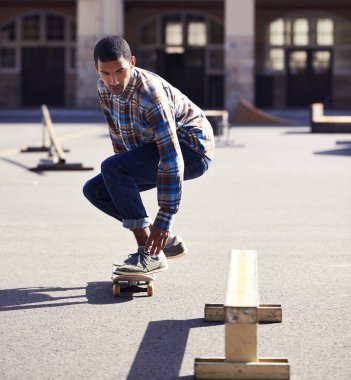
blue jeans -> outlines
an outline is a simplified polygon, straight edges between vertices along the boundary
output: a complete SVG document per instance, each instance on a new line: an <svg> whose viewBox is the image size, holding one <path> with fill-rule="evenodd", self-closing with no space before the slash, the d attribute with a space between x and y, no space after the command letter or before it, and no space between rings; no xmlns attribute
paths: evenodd
<svg viewBox="0 0 351 380"><path fill-rule="evenodd" d="M152 143L136 149L111 156L102 162L101 167L101 173L88 181L83 188L83 192L85 196L92 204L105 213L122 222L124 227L129 229L144 228L151 224L139 193L156 187L157 175L157 170L159 162L159 153L156 143ZM198 177L205 173L209 167L211 160L205 156L201 155L182 143L180 145L184 162L184 180L190 180Z"/></svg>

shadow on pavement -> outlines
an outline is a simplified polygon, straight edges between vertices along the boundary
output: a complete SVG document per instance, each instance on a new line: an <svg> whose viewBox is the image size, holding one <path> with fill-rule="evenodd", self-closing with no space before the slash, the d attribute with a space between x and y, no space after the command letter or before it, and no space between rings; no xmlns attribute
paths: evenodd
<svg viewBox="0 0 351 380"><path fill-rule="evenodd" d="M128 375L127 380L146 380L144 379L165 380L177 379L188 380L193 379L193 376L179 376L180 371L189 335L191 329L204 327L215 326L222 323L207 322L202 318L197 319L183 320L171 320L153 321L149 323L146 331Z"/></svg>
<svg viewBox="0 0 351 380"><path fill-rule="evenodd" d="M310 131L308 130L299 130L295 131L289 130L291 131L287 131L283 132L283 135L304 135L308 134L312 135Z"/></svg>
<svg viewBox="0 0 351 380"><path fill-rule="evenodd" d="M6 289L0 290L0 311L9 311L26 309L30 309L63 306L86 303L86 301L75 301L76 299L85 297L80 295L68 296L61 296L55 297L47 293L68 291L86 289L84 288L72 288L50 287L35 287L31 288L26 288ZM69 300L69 302L58 302L56 301Z"/></svg>
<svg viewBox="0 0 351 380"><path fill-rule="evenodd" d="M97 305L110 304L117 304L133 300L134 297L127 293L126 296L118 297L114 297L112 293L112 281L110 282L92 282L88 283L87 287L70 287L66 288L60 287L34 287L26 288L4 289L0 290L0 311L8 311L23 310L43 308L59 307L83 304L93 304ZM70 295L65 295L64 292L70 292ZM72 293L82 293L77 295L72 295Z"/></svg>
<svg viewBox="0 0 351 380"><path fill-rule="evenodd" d="M26 170L34 174L39 175L45 175L44 173L40 172L35 172L31 170L31 168L19 162L8 158L0 157L0 160L8 163Z"/></svg>
<svg viewBox="0 0 351 380"><path fill-rule="evenodd" d="M339 146L343 145L343 147L333 149L325 151L315 152L313 153L316 155L325 155L344 156L351 156L351 141L336 141L336 145L340 145Z"/></svg>

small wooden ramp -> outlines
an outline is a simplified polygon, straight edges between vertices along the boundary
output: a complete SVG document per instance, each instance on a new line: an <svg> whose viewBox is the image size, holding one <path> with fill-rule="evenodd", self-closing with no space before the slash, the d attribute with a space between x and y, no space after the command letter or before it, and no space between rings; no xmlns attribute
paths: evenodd
<svg viewBox="0 0 351 380"><path fill-rule="evenodd" d="M293 126L298 125L293 121L274 116L267 113L257 108L250 103L244 99L240 99L240 100L235 109L232 117L230 123L236 125L246 124L253 125L272 125Z"/></svg>

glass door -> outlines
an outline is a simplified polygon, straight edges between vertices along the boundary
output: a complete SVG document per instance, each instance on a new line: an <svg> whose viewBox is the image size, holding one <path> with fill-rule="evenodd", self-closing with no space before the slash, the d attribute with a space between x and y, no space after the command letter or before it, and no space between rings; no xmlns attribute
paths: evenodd
<svg viewBox="0 0 351 380"><path fill-rule="evenodd" d="M288 50L286 55L287 59L286 65L287 69L287 105L293 107L308 107L311 103L318 102L322 102L329 106L331 102L331 86L332 64L332 52L328 49L306 49L301 48Z"/></svg>

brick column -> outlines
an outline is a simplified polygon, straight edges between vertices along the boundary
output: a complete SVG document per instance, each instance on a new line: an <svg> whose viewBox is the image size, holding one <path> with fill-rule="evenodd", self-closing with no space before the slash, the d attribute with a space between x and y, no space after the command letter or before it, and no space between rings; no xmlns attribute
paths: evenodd
<svg viewBox="0 0 351 380"><path fill-rule="evenodd" d="M81 107L98 107L97 93L96 84L98 77L95 69L93 57L93 50L96 43L105 35L112 34L123 35L124 29L124 19L123 0L77 0L77 18L78 22L77 33L77 75L76 98L76 106Z"/></svg>
<svg viewBox="0 0 351 380"><path fill-rule="evenodd" d="M231 117L236 106L241 97L250 102L254 102L254 20L255 0L225 0L225 50L226 54L225 65L225 104L230 116Z"/></svg>

